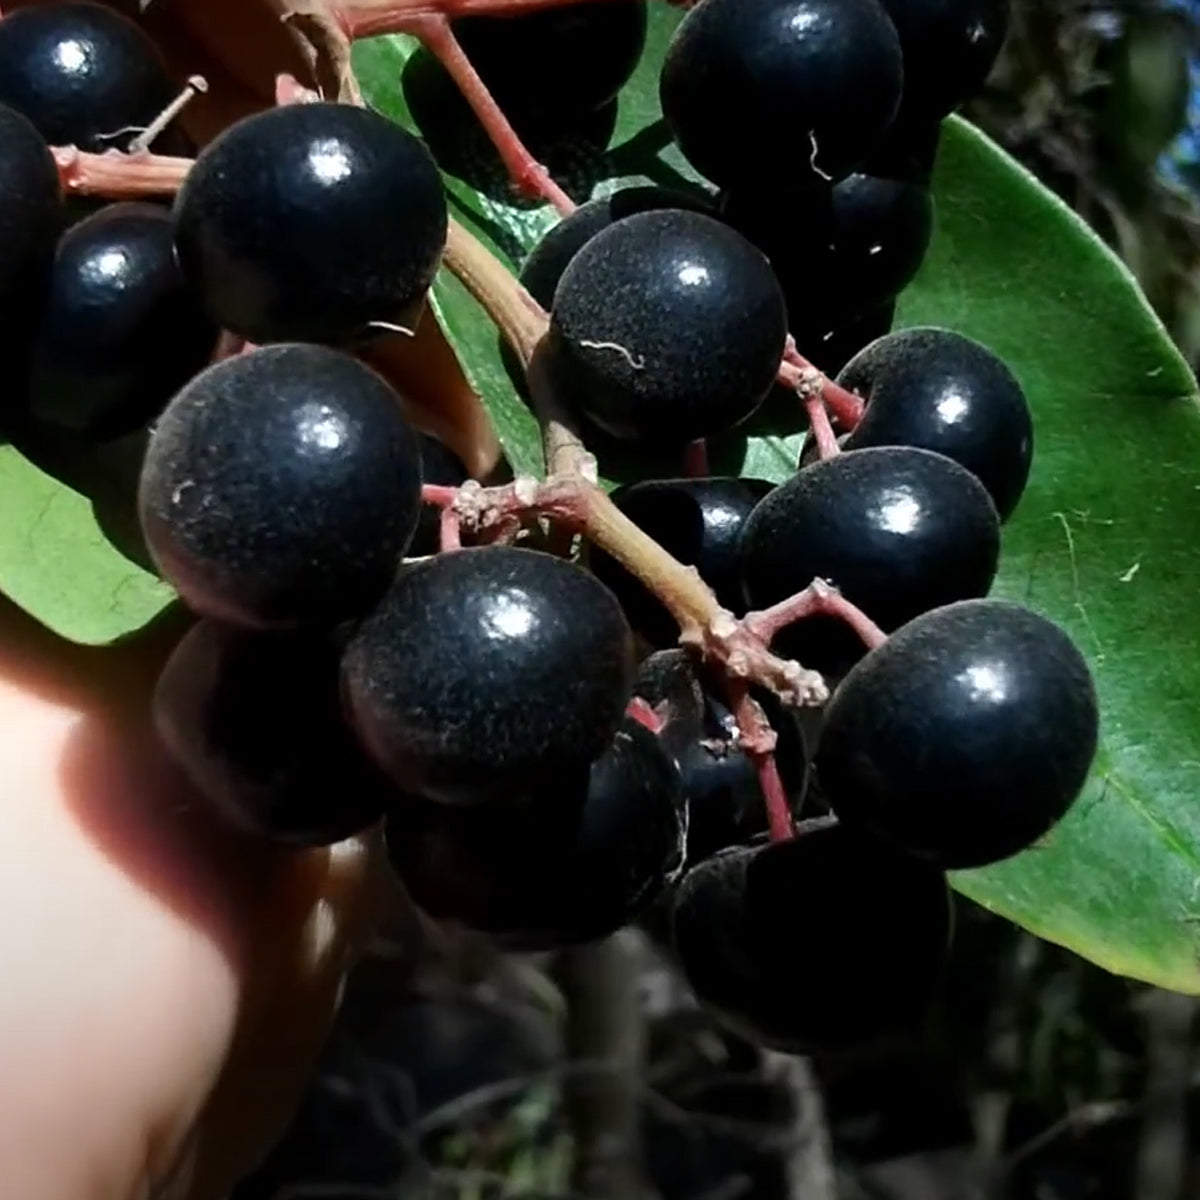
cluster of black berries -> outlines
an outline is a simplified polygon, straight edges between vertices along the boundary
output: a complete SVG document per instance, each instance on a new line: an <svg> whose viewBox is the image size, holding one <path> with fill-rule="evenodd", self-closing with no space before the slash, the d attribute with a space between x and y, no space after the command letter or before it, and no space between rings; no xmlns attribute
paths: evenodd
<svg viewBox="0 0 1200 1200"><path fill-rule="evenodd" d="M987 598L998 563L1001 525L1021 497L1033 455L1030 415L1017 380L989 350L951 331L917 328L869 340L863 320L901 288L925 248L929 197L913 178L847 171L902 160L987 70L1004 24L1000 5L965 0L702 0L682 22L663 69L663 107L685 153L727 192L721 207L637 188L585 205L546 236L522 276L552 312L541 352L546 384L594 435L682 447L731 428L760 406L785 360L792 299L863 341L839 376L842 435L782 485L709 477L638 481L615 494L619 509L703 578L731 613L773 610L820 578L890 635L872 650L829 615L769 627L774 650L824 672L835 688L814 736L765 689L751 692L778 732L777 772L793 815L817 818L769 839L762 748L748 745L718 667L680 649L669 613L617 560L586 546L580 563L533 548L537 534L438 552L438 515L422 503L422 483L461 484L462 464L410 425L395 390L355 355L362 343L415 322L445 246L448 208L435 162L413 135L359 107L320 102L278 108L237 122L202 151L171 207L105 206L65 229L51 141L93 146L149 125L170 88L153 48L134 25L93 4L65 3L22 10L0 24L0 302L27 315L26 374L5 410L12 428L85 445L148 429L136 507L152 560L200 619L175 650L155 693L158 735L215 813L242 830L296 846L329 843L384 821L390 856L414 902L430 915L486 932L514 950L546 949L603 937L664 901L681 965L703 1001L757 1041L789 1049L844 1045L910 1022L928 999L951 925L944 870L990 863L1029 847L1063 815L1081 788L1096 750L1097 702L1085 661L1059 628L1021 607ZM786 247L765 254L746 236L763 213L803 212ZM220 328L255 345L211 362ZM609 20L616 3L579 7L588 20Z"/></svg>

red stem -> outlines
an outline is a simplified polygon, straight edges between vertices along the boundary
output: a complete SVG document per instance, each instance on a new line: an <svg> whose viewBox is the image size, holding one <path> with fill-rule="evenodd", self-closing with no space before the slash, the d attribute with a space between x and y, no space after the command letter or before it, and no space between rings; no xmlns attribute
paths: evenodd
<svg viewBox="0 0 1200 1200"><path fill-rule="evenodd" d="M440 538L440 548L442 552L449 552L461 549L461 526L459 514L453 506L447 506L441 509L439 530Z"/></svg>
<svg viewBox="0 0 1200 1200"><path fill-rule="evenodd" d="M392 33L412 32L411 23L414 17L440 16L452 19L472 15L490 15L496 17L515 16L530 12L568 5L578 0L357 0L334 7L332 16L352 40Z"/></svg>
<svg viewBox="0 0 1200 1200"><path fill-rule="evenodd" d="M650 704L643 697L633 696L626 707L626 715L641 724L652 733L659 734L664 726L664 722Z"/></svg>
<svg viewBox="0 0 1200 1200"><path fill-rule="evenodd" d="M868 648L874 649L887 640L887 634L859 608L822 580L815 580L802 591L765 610L748 613L744 619L746 628L768 645L781 629L797 620L816 615L834 616L844 621L855 631Z"/></svg>
<svg viewBox="0 0 1200 1200"><path fill-rule="evenodd" d="M834 418L847 431L852 430L859 422L865 409L865 403L862 398L832 380L796 351L794 344L790 338L777 377L779 383L805 396L814 392L819 395Z"/></svg>
<svg viewBox="0 0 1200 1200"><path fill-rule="evenodd" d="M825 460L836 456L841 452L824 403L818 394L811 393L804 398L804 404L817 447L819 458Z"/></svg>
<svg viewBox="0 0 1200 1200"><path fill-rule="evenodd" d="M60 183L65 193L97 194L113 200L152 196L170 196L177 191L192 166L192 159L156 155L149 153L125 154L115 151L98 154L87 152L69 146L51 148L59 170Z"/></svg>
<svg viewBox="0 0 1200 1200"><path fill-rule="evenodd" d="M732 710L738 722L740 741L744 752L750 756L755 765L765 806L769 832L772 841L789 840L795 835L791 811L774 756L777 737L763 711L750 695L748 686L743 682L730 682L728 689Z"/></svg>
<svg viewBox="0 0 1200 1200"><path fill-rule="evenodd" d="M553 179L546 168L532 156L492 96L460 45L447 17L443 15L409 16L404 29L418 38L441 62L455 82L498 152L514 184L523 194L550 202L563 217L575 211L576 204Z"/></svg>
<svg viewBox="0 0 1200 1200"><path fill-rule="evenodd" d="M684 474L690 478L706 478L710 473L706 439L701 438L687 444L684 454Z"/></svg>
<svg viewBox="0 0 1200 1200"><path fill-rule="evenodd" d="M423 484L421 498L423 503L428 504L444 509L455 504L459 496L459 491L458 487L430 484Z"/></svg>

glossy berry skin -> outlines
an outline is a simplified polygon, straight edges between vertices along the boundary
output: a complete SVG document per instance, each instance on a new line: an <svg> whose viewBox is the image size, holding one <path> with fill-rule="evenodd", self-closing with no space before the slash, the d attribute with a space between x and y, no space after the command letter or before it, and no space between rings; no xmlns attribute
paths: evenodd
<svg viewBox="0 0 1200 1200"><path fill-rule="evenodd" d="M525 549L495 546L457 551L405 567L382 602L349 643L343 665L344 690L351 719L366 748L403 789L450 803L476 803L515 795L547 780L563 787L573 774L578 779L609 743L621 719L632 685L634 671L630 629L613 595L584 569L557 557Z"/></svg>
<svg viewBox="0 0 1200 1200"><path fill-rule="evenodd" d="M123 149L168 106L177 91L151 38L132 20L99 3L55 3L6 12L0 34L0 101L25 114L51 145L74 145L91 153ZM153 148L163 149L161 137Z"/></svg>
<svg viewBox="0 0 1200 1200"><path fill-rule="evenodd" d="M906 117L943 117L981 90L1001 49L1008 31L1010 0L880 0L897 31L904 58L904 87L903 110Z"/></svg>
<svg viewBox="0 0 1200 1200"><path fill-rule="evenodd" d="M557 391L603 431L620 439L680 444L730 429L756 410L774 381L786 337L786 313L782 293L766 259L743 237L714 219L696 212L668 210L630 215L597 234L571 259L556 288L546 349L548 371Z"/></svg>
<svg viewBox="0 0 1200 1200"><path fill-rule="evenodd" d="M35 420L82 437L100 439L133 432L159 413L176 391L208 363L218 334L185 284L175 259L169 213L162 206L131 202L107 206L68 230L59 241L50 273L49 294L40 318L34 345L30 387L30 409Z"/></svg>
<svg viewBox="0 0 1200 1200"><path fill-rule="evenodd" d="M1064 815L1083 786L1096 751L1098 730L1097 699L1088 666L1067 635L1047 619L1019 606L995 599L957 603L926 614L900 629L845 677L827 708L816 761L823 792L841 820L948 868L976 867L1004 859L1032 845Z"/></svg>
<svg viewBox="0 0 1200 1200"><path fill-rule="evenodd" d="M647 185L629 187L585 202L550 228L530 253L522 267L519 278L523 286L543 308L551 309L555 291L564 271L577 252L598 233L623 218L644 212L668 209L680 209L712 214L713 207L702 193ZM603 0L612 8L615 0Z"/></svg>
<svg viewBox="0 0 1200 1200"><path fill-rule="evenodd" d="M701 0L678 26L665 58L660 81L660 98L665 119L686 159L702 174L720 187L816 185L843 177L856 167L885 133L899 106L904 74L899 42L893 26L875 0L708 0Z"/></svg>
<svg viewBox="0 0 1200 1200"><path fill-rule="evenodd" d="M422 432L419 436L422 466L422 483L458 487L469 478L466 468L458 457L440 441ZM440 509L433 505L422 504L415 532L408 550L408 555L414 557L438 553L440 546Z"/></svg>
<svg viewBox="0 0 1200 1200"><path fill-rule="evenodd" d="M379 375L346 354L320 346L280 345L247 352L206 369L172 398L150 437L139 487L139 513L147 544L161 572L193 610L234 624L263 628L332 624L364 613L387 588L412 537L420 503L420 458L417 437L401 413L399 397Z"/></svg>
<svg viewBox="0 0 1200 1200"><path fill-rule="evenodd" d="M917 1032L935 992L952 931L950 898L943 874L931 866L899 855L850 830L836 826L812 831L790 841L728 851L700 863L687 874L677 889L672 917L673 942L681 967L697 998L732 1031L756 1044L790 1053L838 1052L865 1046L898 1034Z"/></svg>
<svg viewBox="0 0 1200 1200"><path fill-rule="evenodd" d="M431 155L416 137L376 113L352 105L314 103L283 106L247 117L227 129L203 150L176 197L173 213L179 262L216 323L256 343L292 340L337 343L363 338L391 325L412 326L438 266L448 229L444 188Z"/></svg>
<svg viewBox="0 0 1200 1200"><path fill-rule="evenodd" d="M676 769L653 735L635 722L625 720L599 758L581 774L552 779L534 793L470 807L449 807L410 796L392 806L386 826L389 856L413 901L429 915L490 934L506 949L531 953L590 941L608 935L635 918L658 894L680 865L683 831L680 786Z"/></svg>
<svg viewBox="0 0 1200 1200"><path fill-rule="evenodd" d="M576 115L591 112L613 100L635 70L645 45L647 26L646 0L597 0L507 17L485 16L455 19L452 27L463 49L498 104L511 116L534 115L559 122Z"/></svg>
<svg viewBox="0 0 1200 1200"><path fill-rule="evenodd" d="M22 294L26 288L34 288L34 280L50 257L62 210L57 167L44 139L28 119L10 107L0 104L0 301L6 325L29 309L29 298Z"/></svg>
<svg viewBox="0 0 1200 1200"><path fill-rule="evenodd" d="M1000 358L982 344L953 331L935 328L914 328L895 332L869 345L840 372L837 382L867 399L865 415L846 441L847 449L886 445L915 445L947 455L975 474L988 490L1003 521L1009 517L1020 500L1030 473L1034 445L1031 413L1018 380Z"/></svg>
<svg viewBox="0 0 1200 1200"><path fill-rule="evenodd" d="M762 480L731 478L684 478L668 480L645 480L615 490L611 497L619 509L679 561L696 569L724 607L740 611L742 604L739 540L742 526L757 503L771 490L772 485ZM612 557L593 547L589 561L592 571L615 593L635 629L654 645L667 646L678 643L679 625L656 597Z"/></svg>
<svg viewBox="0 0 1200 1200"><path fill-rule="evenodd" d="M857 172L840 181L832 191L833 294L826 299L843 320L893 300L915 276L924 259L932 234L933 206L929 190L920 184Z"/></svg>
<svg viewBox="0 0 1200 1200"><path fill-rule="evenodd" d="M294 846L329 845L380 821L393 790L365 756L342 719L338 696L338 652L330 641L308 635L250 633L206 620L196 623L177 646L158 680L152 706L154 725L162 743L221 822L247 833Z"/></svg>
<svg viewBox="0 0 1200 1200"><path fill-rule="evenodd" d="M999 517L982 484L963 468L940 454L904 447L884 447L845 453L805 468L762 500L743 527L741 552L744 584L750 608L763 609L803 589L817 577L831 583L887 632L920 614L945 603L986 595L997 571L1000 543ZM818 669L832 670L863 653L850 629L834 618L814 617L786 627L775 640L780 650Z"/></svg>

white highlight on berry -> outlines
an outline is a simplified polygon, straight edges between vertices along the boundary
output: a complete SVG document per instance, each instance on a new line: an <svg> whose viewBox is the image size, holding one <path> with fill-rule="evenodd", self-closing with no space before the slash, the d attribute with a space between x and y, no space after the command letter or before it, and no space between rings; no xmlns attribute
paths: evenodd
<svg viewBox="0 0 1200 1200"><path fill-rule="evenodd" d="M482 623L485 633L494 640L518 639L527 635L533 627L534 619L527 593L520 589L510 589L493 596L487 604L487 611Z"/></svg>
<svg viewBox="0 0 1200 1200"><path fill-rule="evenodd" d="M352 167L349 154L342 142L334 138L328 138L316 142L308 155L308 161L313 173L322 183L333 184L343 181L351 175Z"/></svg>
<svg viewBox="0 0 1200 1200"><path fill-rule="evenodd" d="M975 663L956 676L956 681L967 685L972 701L984 700L998 704L1009 699L1010 691L1006 674L1003 664Z"/></svg>
<svg viewBox="0 0 1200 1200"><path fill-rule="evenodd" d="M950 393L939 400L935 408L941 421L946 424L955 424L961 421L968 413L969 405L966 399L957 393Z"/></svg>
<svg viewBox="0 0 1200 1200"><path fill-rule="evenodd" d="M61 42L55 47L54 56L56 63L66 71L75 72L81 71L88 66L89 56L86 44L76 39L69 39Z"/></svg>
<svg viewBox="0 0 1200 1200"><path fill-rule="evenodd" d="M904 534L912 532L916 527L920 519L922 509L919 501L908 487L897 487L886 491L874 515L882 528L889 532Z"/></svg>

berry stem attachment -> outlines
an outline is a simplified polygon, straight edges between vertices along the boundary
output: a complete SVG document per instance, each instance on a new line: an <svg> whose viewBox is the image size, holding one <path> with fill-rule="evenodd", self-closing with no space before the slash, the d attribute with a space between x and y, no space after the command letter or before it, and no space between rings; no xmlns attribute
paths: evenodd
<svg viewBox="0 0 1200 1200"><path fill-rule="evenodd" d="M744 619L745 626L765 644L769 644L780 630L798 620L817 615L835 616L850 626L869 649L874 649L887 640L887 634L858 607L846 599L827 582L817 579L802 591L767 609L748 613Z"/></svg>
<svg viewBox="0 0 1200 1200"><path fill-rule="evenodd" d="M689 443L684 452L684 474L690 478L706 478L710 473L706 439L698 439Z"/></svg>
<svg viewBox="0 0 1200 1200"><path fill-rule="evenodd" d="M755 764L766 810L770 838L774 842L789 840L795 835L790 808L774 755L777 737L762 709L750 694L748 685L742 681L731 681L728 688L731 709L737 721L742 748Z"/></svg>
<svg viewBox="0 0 1200 1200"><path fill-rule="evenodd" d="M814 393L820 397L835 420L847 431L852 430L862 418L866 403L857 395L833 381L797 352L793 340L789 337L777 378L779 383L805 397Z"/></svg>
<svg viewBox="0 0 1200 1200"><path fill-rule="evenodd" d="M553 205L563 217L575 211L576 204L553 179L544 165L537 161L525 146L463 50L446 15L421 15L409 17L404 31L416 36L440 61L456 84L498 152L516 188L525 196L543 199Z"/></svg>
<svg viewBox="0 0 1200 1200"><path fill-rule="evenodd" d="M817 393L809 393L803 400L820 459L824 460L837 456L841 451L831 425L825 404Z"/></svg>
<svg viewBox="0 0 1200 1200"><path fill-rule="evenodd" d="M460 520L457 512L451 505L441 509L439 527L439 543L441 552L447 552L459 550L462 546Z"/></svg>

